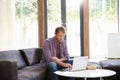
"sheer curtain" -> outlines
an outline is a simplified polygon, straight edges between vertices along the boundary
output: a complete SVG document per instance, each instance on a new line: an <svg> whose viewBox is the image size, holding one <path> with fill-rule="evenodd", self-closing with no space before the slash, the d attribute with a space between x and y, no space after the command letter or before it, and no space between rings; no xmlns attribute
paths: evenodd
<svg viewBox="0 0 120 80"><path fill-rule="evenodd" d="M17 39L15 36L16 32L14 31L16 31L15 28L15 0L0 0L0 50L5 50L12 49L16 48L16 44L17 45L15 41L15 39Z"/></svg>

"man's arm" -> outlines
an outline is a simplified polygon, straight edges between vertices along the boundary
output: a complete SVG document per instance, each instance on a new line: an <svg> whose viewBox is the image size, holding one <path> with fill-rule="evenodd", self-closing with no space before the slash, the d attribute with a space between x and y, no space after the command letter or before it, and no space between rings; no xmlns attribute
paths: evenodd
<svg viewBox="0 0 120 80"><path fill-rule="evenodd" d="M52 61L61 66L71 68L73 66L71 64L62 62L61 59L56 58L58 57L52 57Z"/></svg>
<svg viewBox="0 0 120 80"><path fill-rule="evenodd" d="M50 47L50 43L47 39L45 42L44 40L43 49L43 54L46 61L46 62L50 62L51 60L51 53L50 49L49 45Z"/></svg>
<svg viewBox="0 0 120 80"><path fill-rule="evenodd" d="M69 55L67 50L67 46L65 40L63 40L62 44L59 46L64 49L62 49L63 51L62 50L63 54L62 58L58 59L57 57L52 57L52 61L58 64L59 65L63 66L64 67L70 67L71 69L72 65L68 63L63 63L69 59Z"/></svg>
<svg viewBox="0 0 120 80"><path fill-rule="evenodd" d="M67 61L67 58L60 58L60 61L63 62Z"/></svg>

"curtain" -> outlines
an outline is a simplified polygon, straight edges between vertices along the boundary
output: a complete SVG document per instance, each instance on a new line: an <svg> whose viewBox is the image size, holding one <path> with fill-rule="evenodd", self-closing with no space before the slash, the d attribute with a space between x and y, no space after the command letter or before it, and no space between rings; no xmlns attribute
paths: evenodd
<svg viewBox="0 0 120 80"><path fill-rule="evenodd" d="M14 43L16 43L15 40L15 32L16 34L15 25L15 0L0 0L0 50L3 50L14 49L16 44Z"/></svg>

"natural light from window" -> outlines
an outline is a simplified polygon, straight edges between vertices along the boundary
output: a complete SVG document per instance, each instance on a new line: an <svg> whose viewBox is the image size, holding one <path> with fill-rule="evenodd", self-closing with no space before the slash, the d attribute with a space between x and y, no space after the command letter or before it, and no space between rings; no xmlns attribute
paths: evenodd
<svg viewBox="0 0 120 80"><path fill-rule="evenodd" d="M93 58L106 58L108 53L107 52L108 47L107 43L108 33L118 33L118 0L89 0L89 25L90 43L89 41L90 45L90 57Z"/></svg>

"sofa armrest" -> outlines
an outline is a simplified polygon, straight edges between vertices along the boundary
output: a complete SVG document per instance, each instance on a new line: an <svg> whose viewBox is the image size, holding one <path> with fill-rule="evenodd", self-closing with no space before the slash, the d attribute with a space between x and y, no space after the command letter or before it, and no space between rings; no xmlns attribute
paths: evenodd
<svg viewBox="0 0 120 80"><path fill-rule="evenodd" d="M17 74L18 76L17 69L17 62L12 60L0 60L0 80L17 80L18 78L18 77Z"/></svg>

